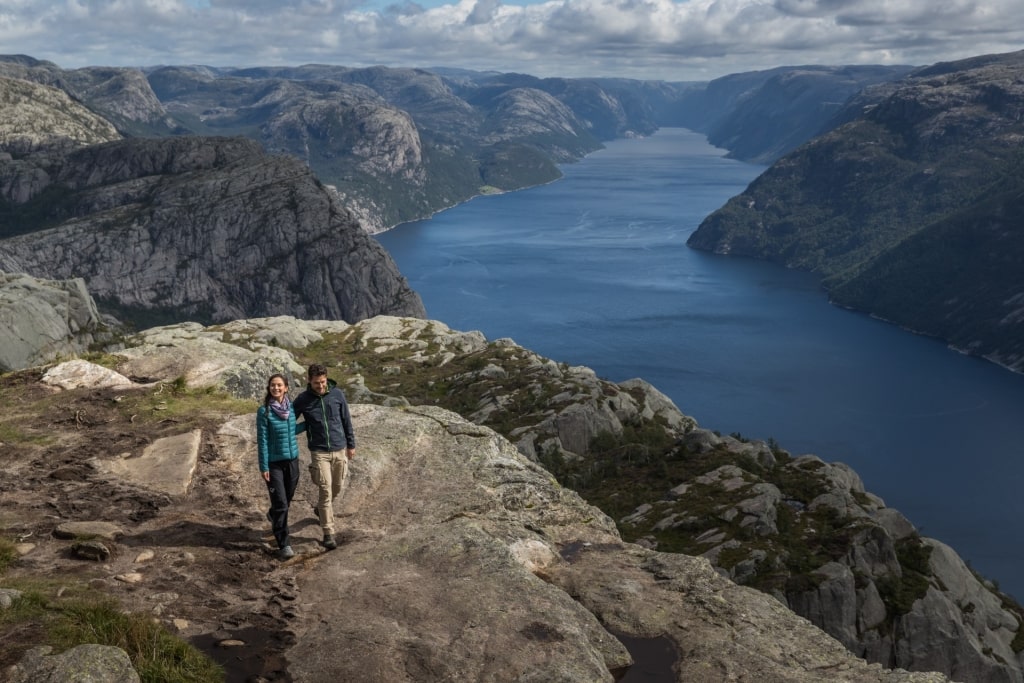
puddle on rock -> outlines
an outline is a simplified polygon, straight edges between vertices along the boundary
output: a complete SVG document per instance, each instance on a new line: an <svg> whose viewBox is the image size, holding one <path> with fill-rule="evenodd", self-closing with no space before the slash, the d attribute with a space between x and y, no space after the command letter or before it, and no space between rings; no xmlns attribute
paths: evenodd
<svg viewBox="0 0 1024 683"><path fill-rule="evenodd" d="M225 683L249 683L253 681L263 681L277 683L292 683L292 678L287 672L287 661L283 654L283 644L292 637L287 635L270 633L257 628L245 628L230 632L230 637L226 638L222 634L201 634L190 639L191 644L206 654L224 668L225 674ZM239 641L240 644L227 646L220 645L226 640Z"/></svg>
<svg viewBox="0 0 1024 683"><path fill-rule="evenodd" d="M613 631L610 631L628 650L634 661L632 666L620 668L612 671L614 679L617 683L676 683L675 667L680 658L678 650L673 642L667 636L662 636L650 638L630 636Z"/></svg>

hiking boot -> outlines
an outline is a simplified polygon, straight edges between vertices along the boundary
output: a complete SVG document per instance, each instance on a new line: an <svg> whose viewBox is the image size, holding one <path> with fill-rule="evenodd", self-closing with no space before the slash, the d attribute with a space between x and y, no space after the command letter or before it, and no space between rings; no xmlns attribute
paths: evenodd
<svg viewBox="0 0 1024 683"><path fill-rule="evenodd" d="M290 545L286 545L280 548L277 554L280 559L285 560L289 559L295 556L295 552Z"/></svg>
<svg viewBox="0 0 1024 683"><path fill-rule="evenodd" d="M337 544L333 536L334 535L326 534L323 540L323 545L326 549L331 550L336 548Z"/></svg>

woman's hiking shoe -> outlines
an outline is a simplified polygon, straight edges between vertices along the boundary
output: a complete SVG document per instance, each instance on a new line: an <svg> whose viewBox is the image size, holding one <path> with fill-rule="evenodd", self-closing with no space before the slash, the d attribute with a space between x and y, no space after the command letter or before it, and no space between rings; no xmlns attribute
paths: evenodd
<svg viewBox="0 0 1024 683"><path fill-rule="evenodd" d="M331 550L335 549L337 546L337 544L333 536L333 535L328 534L324 536L323 545L326 549Z"/></svg>
<svg viewBox="0 0 1024 683"><path fill-rule="evenodd" d="M277 554L280 559L285 560L289 559L295 556L295 553L289 544L279 549Z"/></svg>

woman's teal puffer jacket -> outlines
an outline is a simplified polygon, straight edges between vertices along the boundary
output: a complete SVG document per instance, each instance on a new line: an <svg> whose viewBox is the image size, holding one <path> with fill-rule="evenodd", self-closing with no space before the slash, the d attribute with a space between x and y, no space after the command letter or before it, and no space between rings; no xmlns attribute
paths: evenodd
<svg viewBox="0 0 1024 683"><path fill-rule="evenodd" d="M305 431L305 423L296 424L294 411L290 410L287 419L281 418L266 406L262 405L258 408L256 417L259 466L261 472L269 472L269 462L295 459L299 457L299 448L296 434Z"/></svg>

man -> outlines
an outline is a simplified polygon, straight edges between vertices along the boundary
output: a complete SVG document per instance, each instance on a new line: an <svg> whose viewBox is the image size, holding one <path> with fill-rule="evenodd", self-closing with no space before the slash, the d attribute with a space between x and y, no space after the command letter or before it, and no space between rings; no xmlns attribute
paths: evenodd
<svg viewBox="0 0 1024 683"><path fill-rule="evenodd" d="M336 548L334 520L334 500L340 496L348 469L348 461L355 456L355 438L346 397L333 380L328 379L326 366L314 364L308 367L308 386L292 403L296 417L304 419L309 449L311 453L310 475L319 492L316 508L323 534L323 546L329 550Z"/></svg>

